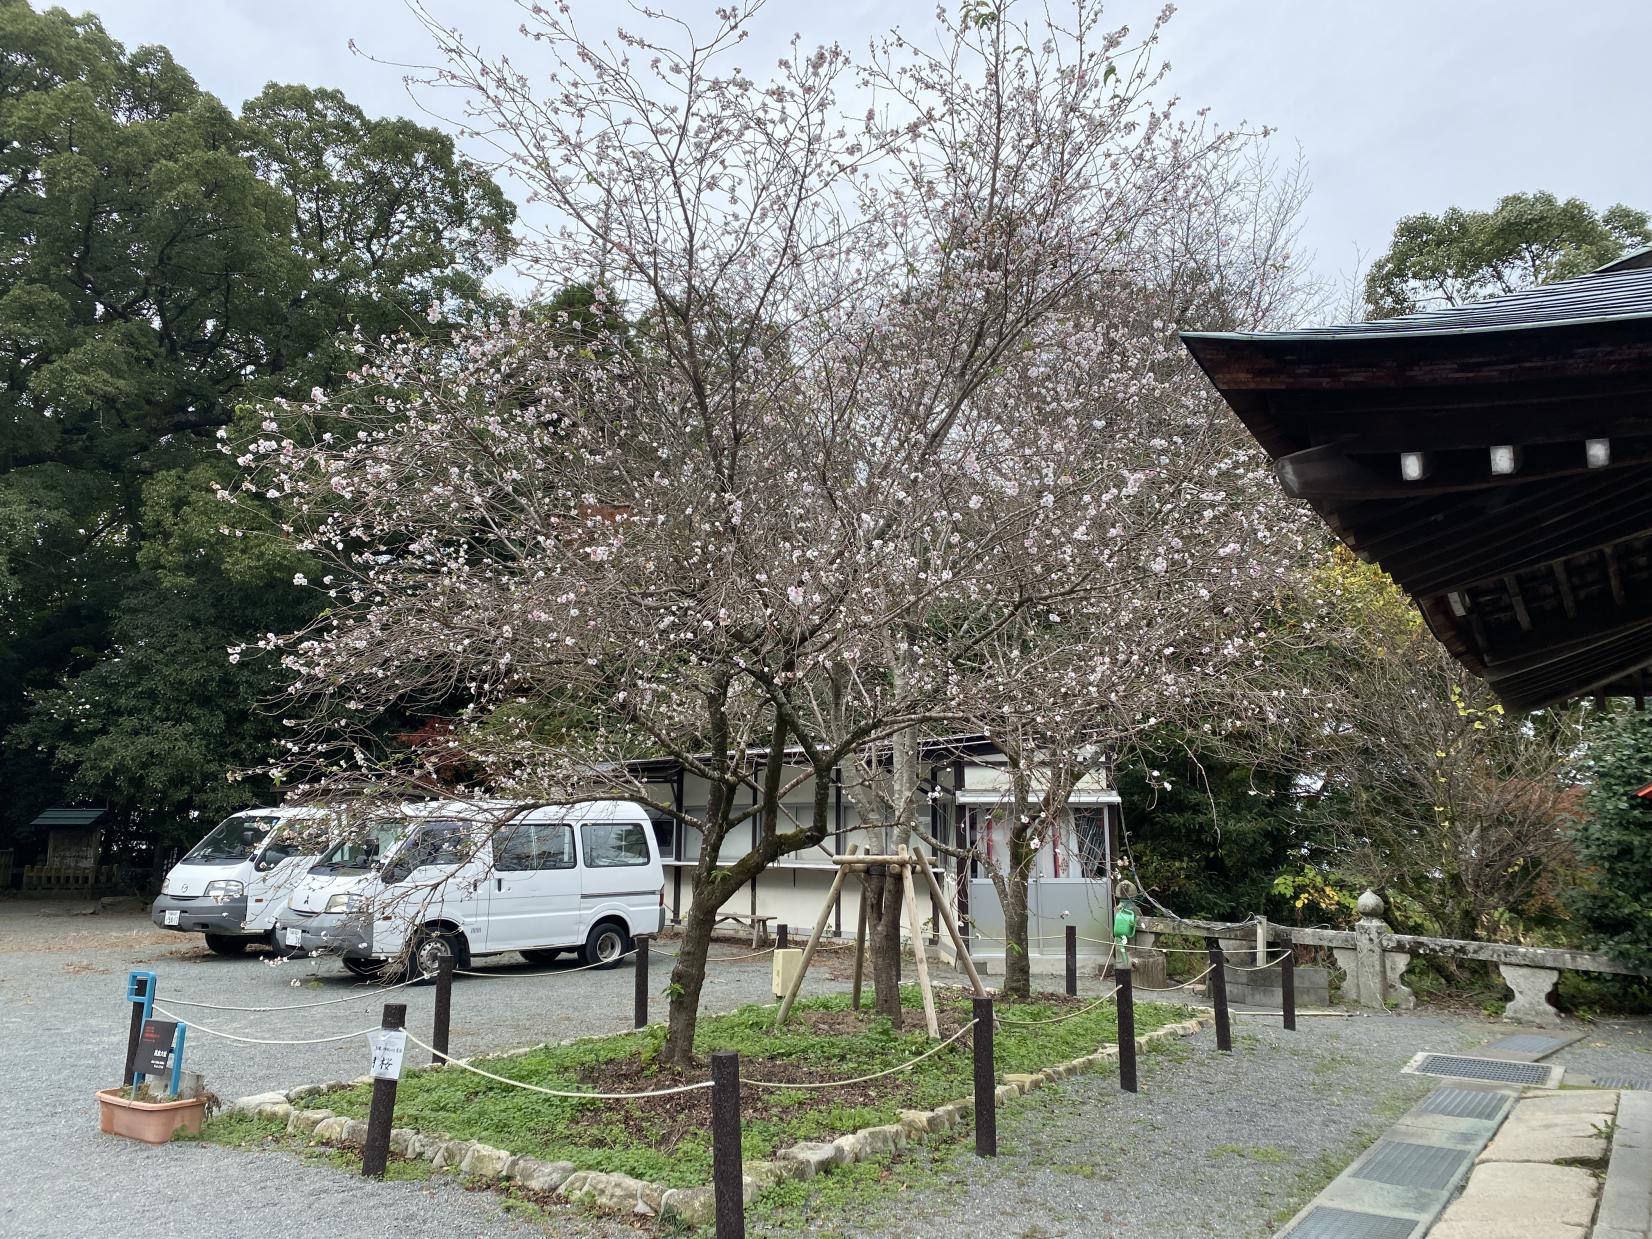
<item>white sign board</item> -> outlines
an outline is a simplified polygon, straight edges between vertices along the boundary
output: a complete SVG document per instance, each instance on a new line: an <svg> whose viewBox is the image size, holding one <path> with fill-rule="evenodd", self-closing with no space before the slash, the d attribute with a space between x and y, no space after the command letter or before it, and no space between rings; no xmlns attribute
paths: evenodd
<svg viewBox="0 0 1652 1239"><path fill-rule="evenodd" d="M405 1030L378 1029L367 1033L371 1049L370 1076L375 1079L397 1080L400 1076L407 1039Z"/></svg>

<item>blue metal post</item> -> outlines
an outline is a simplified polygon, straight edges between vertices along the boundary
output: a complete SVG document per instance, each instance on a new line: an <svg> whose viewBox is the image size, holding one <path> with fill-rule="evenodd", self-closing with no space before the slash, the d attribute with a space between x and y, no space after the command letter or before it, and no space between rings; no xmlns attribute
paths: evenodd
<svg viewBox="0 0 1652 1239"><path fill-rule="evenodd" d="M180 1097L180 1085L187 1025L181 1022L176 1027L169 1086L169 1096L176 1099Z"/></svg>
<svg viewBox="0 0 1652 1239"><path fill-rule="evenodd" d="M155 973L143 970L132 970L128 976L126 998L133 1006L124 1076L135 1092L144 1077L144 1073L135 1070L137 1051L143 1023L152 1017L157 981Z"/></svg>

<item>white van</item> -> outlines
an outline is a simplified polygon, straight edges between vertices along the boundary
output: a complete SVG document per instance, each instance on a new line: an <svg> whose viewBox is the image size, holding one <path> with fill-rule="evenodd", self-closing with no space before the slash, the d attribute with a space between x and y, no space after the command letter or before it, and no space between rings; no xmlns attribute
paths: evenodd
<svg viewBox="0 0 1652 1239"><path fill-rule="evenodd" d="M629 951L636 934L660 932L664 922L664 878L657 841L647 811L631 802L592 802L568 806L516 806L500 803L440 802L406 806L323 854L290 897L277 922L282 943L291 952L340 955L345 967L360 976L377 976L393 961L403 961L410 972L432 974L445 954L463 969L476 957L515 951L535 962L547 962L565 951L578 951L586 964L610 967Z"/></svg>
<svg viewBox="0 0 1652 1239"><path fill-rule="evenodd" d="M157 927L188 933L203 932L207 947L219 955L239 955L250 943L266 942L280 951L275 928L277 913L325 844L316 842L330 831L332 816L326 810L298 807L249 809L226 818L170 870L150 912Z"/></svg>

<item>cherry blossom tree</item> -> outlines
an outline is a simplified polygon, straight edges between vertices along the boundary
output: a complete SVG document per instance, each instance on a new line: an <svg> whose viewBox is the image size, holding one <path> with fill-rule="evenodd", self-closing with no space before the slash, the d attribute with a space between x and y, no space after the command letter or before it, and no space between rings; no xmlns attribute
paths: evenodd
<svg viewBox="0 0 1652 1239"><path fill-rule="evenodd" d="M649 801L704 837L671 991L665 1064L687 1066L716 910L771 862L826 838L833 771L884 742L1003 710L1019 715L1014 650L1060 648L1068 631L1099 631L1059 672L1074 704L1142 713L1126 696L1157 676L1154 700L1189 699L1247 647L1243 623L1221 632L1226 590L1253 596L1272 575L1270 508L1252 494L1253 456L1188 452L1183 428L1211 415L1162 322L1143 321L1137 272L1201 171L1235 139L1156 105L1158 25L1136 40L1082 0L1061 21L972 3L955 23L939 16L934 51L892 34L856 60L839 47L794 50L761 82L734 62L761 3L724 7L705 35L658 13L603 42L582 35L569 5L526 7L526 31L548 74L487 58L427 17L448 62L430 81L460 93L471 136L488 139L564 221L536 256L552 278L595 284L601 311L576 323L566 315L523 312L436 343L407 340L366 356L348 388L272 409L242 445L243 491L278 505L282 533L323 563L327 610L302 632L267 635L291 675L289 766L342 779L395 767L372 727L386 711L443 713L494 795L546 803L600 796L651 799L631 762L672 756L712 789L703 814ZM783 824L783 796L812 779L813 813Z"/></svg>

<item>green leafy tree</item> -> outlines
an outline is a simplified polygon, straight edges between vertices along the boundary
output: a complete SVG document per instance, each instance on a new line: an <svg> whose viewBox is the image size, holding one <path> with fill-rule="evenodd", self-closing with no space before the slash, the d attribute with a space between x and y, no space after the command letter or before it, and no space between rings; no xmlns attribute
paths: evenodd
<svg viewBox="0 0 1652 1239"><path fill-rule="evenodd" d="M1229 920L1265 911L1274 919L1294 921L1301 910L1274 891L1278 875L1300 866L1315 849L1297 807L1296 779L1293 774L1257 767L1184 734L1164 732L1157 743L1121 762L1116 776L1126 818L1130 859L1143 890L1180 916ZM1323 919L1309 909L1309 920Z"/></svg>
<svg viewBox="0 0 1652 1239"><path fill-rule="evenodd" d="M1621 257L1624 253L1652 243L1652 227L1645 212L1619 204L1600 212L1579 198L1560 199L1547 192L1503 196L1491 211L1450 208L1440 214L1418 213L1399 220L1389 249L1367 272L1365 294L1369 316L1378 318L1467 303L1586 272Z"/></svg>
<svg viewBox="0 0 1652 1239"><path fill-rule="evenodd" d="M293 590L294 567L215 535L222 518L209 483L230 473L214 441L242 403L332 386L380 335L438 324L487 300L481 282L506 253L514 211L494 182L458 157L448 136L401 119L371 119L336 92L272 84L235 116L159 47L123 48L92 18L0 0L0 442L0 777L11 792L0 809L0 842L49 802L67 796L109 803L133 830L224 799L225 773L275 730L254 706L264 691L256 667L229 668L224 650L251 632L284 628L314 597Z"/></svg>
<svg viewBox="0 0 1652 1239"><path fill-rule="evenodd" d="M1584 870L1572 900L1573 912L1594 944L1628 965L1652 968L1652 801L1635 794L1652 782L1652 716L1636 710L1616 715L1592 744L1594 781L1574 837L1577 857Z"/></svg>

